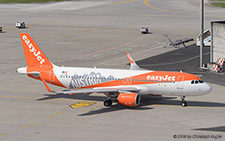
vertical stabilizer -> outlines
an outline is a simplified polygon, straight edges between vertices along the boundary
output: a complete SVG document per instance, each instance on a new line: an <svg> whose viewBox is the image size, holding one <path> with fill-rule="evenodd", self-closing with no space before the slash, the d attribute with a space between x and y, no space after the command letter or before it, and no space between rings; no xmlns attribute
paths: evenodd
<svg viewBox="0 0 225 141"><path fill-rule="evenodd" d="M50 62L46 56L38 46L28 33L20 33L22 43L25 55L28 68L32 68L33 67L37 68L42 67L51 67L53 66L51 62Z"/></svg>

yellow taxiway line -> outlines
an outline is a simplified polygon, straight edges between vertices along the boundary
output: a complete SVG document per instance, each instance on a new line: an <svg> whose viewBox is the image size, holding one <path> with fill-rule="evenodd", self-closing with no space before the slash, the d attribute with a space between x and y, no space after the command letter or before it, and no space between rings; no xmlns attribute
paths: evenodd
<svg viewBox="0 0 225 141"><path fill-rule="evenodd" d="M48 119L58 115L63 113L64 112L61 112L57 113L46 118Z"/></svg>
<svg viewBox="0 0 225 141"><path fill-rule="evenodd" d="M153 6L148 3L148 0L144 0L144 4L154 9L165 12L169 13L180 14L188 16L199 16L199 14L186 13L182 12L168 11L170 10L161 9ZM224 16L214 16L206 15L206 17L213 17L224 18Z"/></svg>
<svg viewBox="0 0 225 141"><path fill-rule="evenodd" d="M126 0L128 1L124 1L116 3L106 4L109 5L115 5L122 4L130 2L133 2L135 0Z"/></svg>
<svg viewBox="0 0 225 141"><path fill-rule="evenodd" d="M54 22L54 20L50 20L42 22L32 24L28 24L28 26L34 26L43 24L47 23Z"/></svg>
<svg viewBox="0 0 225 141"><path fill-rule="evenodd" d="M5 134L1 134L0 137L7 135L9 133L3 133Z"/></svg>
<svg viewBox="0 0 225 141"><path fill-rule="evenodd" d="M39 99L35 97L29 97L15 96L10 96L4 95L0 95L0 97L12 98L16 98L27 99Z"/></svg>
<svg viewBox="0 0 225 141"><path fill-rule="evenodd" d="M14 96L0 95L0 97L11 98L25 99L30 99L37 100L42 98L40 97L28 97L18 96ZM50 99L48 100L62 101L74 101L72 102L76 101L81 102L82 101L86 102L88 100L81 100L67 99ZM90 100L90 102L94 102L99 103L99 101L94 101Z"/></svg>
<svg viewBox="0 0 225 141"><path fill-rule="evenodd" d="M191 15L195 15L196 17L196 14L191 14L180 12L171 11L163 9L158 8L153 6L148 3L148 0L144 0L144 4L154 9L165 12L170 13L180 14Z"/></svg>
<svg viewBox="0 0 225 141"><path fill-rule="evenodd" d="M20 130L27 127L31 126L37 123L38 122L34 122L32 123L22 127L18 128L18 130Z"/></svg>

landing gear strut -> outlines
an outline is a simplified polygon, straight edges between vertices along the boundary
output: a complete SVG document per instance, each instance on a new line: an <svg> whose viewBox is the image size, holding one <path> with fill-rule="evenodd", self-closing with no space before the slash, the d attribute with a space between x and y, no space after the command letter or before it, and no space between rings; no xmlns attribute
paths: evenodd
<svg viewBox="0 0 225 141"><path fill-rule="evenodd" d="M187 106L187 104L185 100L185 96L183 96L181 97L182 101L181 106L183 107Z"/></svg>
<svg viewBox="0 0 225 141"><path fill-rule="evenodd" d="M110 99L108 99L104 101L104 106L108 107L112 105L112 100Z"/></svg>

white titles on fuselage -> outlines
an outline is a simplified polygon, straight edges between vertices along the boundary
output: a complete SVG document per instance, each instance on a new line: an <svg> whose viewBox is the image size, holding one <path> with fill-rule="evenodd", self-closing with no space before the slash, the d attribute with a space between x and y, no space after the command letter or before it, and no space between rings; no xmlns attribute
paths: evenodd
<svg viewBox="0 0 225 141"><path fill-rule="evenodd" d="M101 73L91 72L90 74L86 74L82 75L75 74L73 75L69 85L70 88L77 88L93 85L109 81L114 80L114 76L110 75L108 77L102 76L102 74Z"/></svg>
<svg viewBox="0 0 225 141"><path fill-rule="evenodd" d="M157 76L153 75L149 75L145 78L148 80L152 80L163 81L175 81L176 76L171 76L167 75L161 76L155 75Z"/></svg>
<svg viewBox="0 0 225 141"><path fill-rule="evenodd" d="M70 83L70 87L75 88L83 87L96 84L102 83L101 79L99 78L85 78L81 77L81 78L72 79Z"/></svg>

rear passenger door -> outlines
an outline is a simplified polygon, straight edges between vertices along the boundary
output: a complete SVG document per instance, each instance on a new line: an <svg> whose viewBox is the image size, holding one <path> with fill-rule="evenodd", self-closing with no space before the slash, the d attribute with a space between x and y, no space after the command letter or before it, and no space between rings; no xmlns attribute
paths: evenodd
<svg viewBox="0 0 225 141"><path fill-rule="evenodd" d="M183 89L184 76L179 76L178 78L177 85L177 89Z"/></svg>

